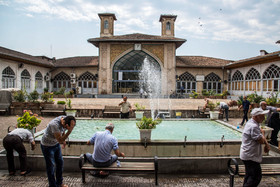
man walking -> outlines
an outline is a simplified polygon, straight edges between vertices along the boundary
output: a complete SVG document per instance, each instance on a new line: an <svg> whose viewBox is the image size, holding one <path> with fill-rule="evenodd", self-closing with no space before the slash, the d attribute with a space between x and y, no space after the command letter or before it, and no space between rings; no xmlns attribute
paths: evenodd
<svg viewBox="0 0 280 187"><path fill-rule="evenodd" d="M260 130L259 124L265 119L264 115L268 113L268 110L265 111L260 108L254 108L251 113L252 119L249 120L246 124L243 131L242 136L242 142L240 152L240 158L243 162L245 166L245 176L243 186L246 187L256 187L260 183L262 176L262 172L260 164L262 161L262 148L261 144L265 144L264 149L264 153L268 153L270 149L270 147L265 137L264 136L264 132L261 128Z"/></svg>
<svg viewBox="0 0 280 187"><path fill-rule="evenodd" d="M248 122L248 113L251 109L251 105L249 101L248 101L246 96L244 96L243 98L242 105L237 109L240 110L243 106L243 110L244 116L243 114L243 119L240 125L243 126L243 125L246 119L246 122Z"/></svg>
<svg viewBox="0 0 280 187"><path fill-rule="evenodd" d="M121 105L121 110L120 112L121 118L129 118L129 112L133 111L132 110L131 104L127 101L127 97L125 96L124 95L123 99L119 104L120 107Z"/></svg>
<svg viewBox="0 0 280 187"><path fill-rule="evenodd" d="M118 159L118 157L125 157L124 153L120 152L117 139L112 135L114 128L114 124L110 123L106 125L105 130L106 131L95 133L91 139L87 141L87 145L94 144L94 150L93 154L87 153L84 155L86 159L89 163L93 164L94 167L108 167ZM101 176L106 176L109 174L103 171L99 172L94 175ZM114 150L115 155L111 155L112 150Z"/></svg>
<svg viewBox="0 0 280 187"><path fill-rule="evenodd" d="M42 138L41 143L41 148L45 159L48 178L49 184L50 187L67 187L67 185L63 184L63 179L62 175L63 169L63 158L62 156L60 144L64 144L65 146L65 141L68 137L72 131L76 123L76 121L75 117L71 116L59 116L52 120L48 125ZM56 169L56 179L54 173L55 167ZM66 129L68 131L65 133Z"/></svg>
<svg viewBox="0 0 280 187"><path fill-rule="evenodd" d="M3 140L3 145L6 150L6 155L8 163L8 167L9 175L15 175L16 172L14 164L14 157L13 150L17 151L19 155L20 167L21 172L20 173L22 176L28 174L31 170L27 168L26 160L27 156L26 154L26 150L23 144L23 141L28 140L31 144L31 150L35 150L35 144L34 139L31 132L29 130L21 128L18 128L7 134Z"/></svg>

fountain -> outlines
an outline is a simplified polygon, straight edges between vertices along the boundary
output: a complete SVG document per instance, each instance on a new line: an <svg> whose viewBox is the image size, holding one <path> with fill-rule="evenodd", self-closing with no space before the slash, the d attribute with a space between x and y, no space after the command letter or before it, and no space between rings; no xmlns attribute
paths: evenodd
<svg viewBox="0 0 280 187"><path fill-rule="evenodd" d="M147 56L146 56L143 63L139 76L140 80L144 81L140 83L139 87L143 89L148 95L150 103L151 112L151 116L154 120L156 111L157 111L158 115L155 118L159 117L159 114L163 114L163 118L165 114L166 115L169 115L169 112L160 112L160 110L159 106L161 105L160 102L159 98L161 97L161 75L160 66L152 61L149 60ZM170 99L168 102L168 107L170 111Z"/></svg>

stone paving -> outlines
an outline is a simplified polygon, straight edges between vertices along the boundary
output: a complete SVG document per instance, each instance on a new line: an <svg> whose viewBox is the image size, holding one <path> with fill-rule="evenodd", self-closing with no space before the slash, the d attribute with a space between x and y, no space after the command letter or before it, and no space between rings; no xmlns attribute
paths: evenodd
<svg viewBox="0 0 280 187"><path fill-rule="evenodd" d="M111 174L107 178L103 179L94 177L88 174L86 176L86 182L84 185L81 180L81 173L64 173L64 183L72 187L83 187L96 186L100 187L104 186L109 187L148 187L155 186L154 179L154 175L146 175L138 174L134 175L124 174L119 174L115 173ZM229 187L229 175L167 175L159 174L159 186L166 187ZM44 186L48 186L48 182L47 180L46 173L42 172L31 172L27 177L19 176L10 176L4 171L0 171L0 187L20 186L37 187ZM263 176L262 180L259 187L280 187L280 175L274 175L272 176ZM243 182L243 177L236 176L234 180L234 187L241 187Z"/></svg>
<svg viewBox="0 0 280 187"><path fill-rule="evenodd" d="M86 176L87 183L83 184L81 181L81 173L64 173L64 183L70 186L110 186L137 186L141 187L150 186L155 186L154 181L154 175L134 175L113 173L108 177L104 179L96 178L88 174ZM205 187L209 186L218 187L229 186L229 175L169 175L159 174L159 186L179 186L194 187L192 186ZM45 172L31 172L28 176L24 177L18 175L16 176L9 176L7 171L0 171L0 187L13 186L28 186L32 187L43 186L48 186L47 176ZM73 108L103 108L107 104L111 105L116 104L116 106L121 99L89 99L85 98L77 99L72 99ZM197 109L198 106L202 106L205 102L201 99L172 99L172 109ZM6 135L8 126L17 124L16 123L17 116L0 116L0 125L1 129L0 134L0 149L2 149L2 138ZM280 186L280 175L274 175L272 176L264 176L259 186L262 187L276 187ZM149 110L149 99L128 99L132 104L137 102L145 106ZM39 131L45 128L47 125L54 117L44 117L41 124L37 129ZM243 178L237 176L235 179L235 186L237 187L242 186ZM235 126L242 120L240 119L232 119L230 118L228 123ZM55 99L59 101L64 99ZM164 103L164 100L160 101Z"/></svg>

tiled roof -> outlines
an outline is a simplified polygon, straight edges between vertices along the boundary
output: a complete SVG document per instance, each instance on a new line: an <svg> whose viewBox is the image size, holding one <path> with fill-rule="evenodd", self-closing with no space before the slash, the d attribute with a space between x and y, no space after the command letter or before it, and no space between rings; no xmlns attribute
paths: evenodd
<svg viewBox="0 0 280 187"><path fill-rule="evenodd" d="M16 61L20 63L24 62L25 63L42 66L45 67L54 67L52 60L49 59L43 56L33 56L23 53L9 49L8 48L0 47L0 57L3 58L12 60Z"/></svg>
<svg viewBox="0 0 280 187"><path fill-rule="evenodd" d="M279 58L280 52L280 51L274 51L276 52L268 53L265 55L261 55L254 57L249 58L236 61L234 61L226 66L229 68L239 66L246 65L257 62L266 61L273 58Z"/></svg>
<svg viewBox="0 0 280 187"><path fill-rule="evenodd" d="M232 62L233 61L221 59L211 57L195 56L176 56L176 66L179 67L200 67L200 68L204 67L208 67L208 68L212 67L216 68L218 67L222 67Z"/></svg>
<svg viewBox="0 0 280 187"><path fill-rule="evenodd" d="M79 56L77 57L71 57L67 58L57 59L55 63L54 62L55 67L90 67L97 66L98 64L98 56Z"/></svg>
<svg viewBox="0 0 280 187"><path fill-rule="evenodd" d="M121 35L108 37L92 38L87 41L98 47L100 42L172 42L176 43L176 48L180 47L186 40L184 39L173 37L165 37L154 35L148 35L139 33L134 33L136 34Z"/></svg>

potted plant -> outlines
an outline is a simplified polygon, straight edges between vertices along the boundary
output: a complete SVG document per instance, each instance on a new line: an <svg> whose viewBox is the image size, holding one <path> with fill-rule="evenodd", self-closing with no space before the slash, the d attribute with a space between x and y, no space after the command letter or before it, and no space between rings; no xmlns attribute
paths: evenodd
<svg viewBox="0 0 280 187"><path fill-rule="evenodd" d="M152 129L155 129L156 127L156 125L160 124L162 120L158 118L158 119L147 118L144 116L140 121L136 122L136 126L138 127L140 134L140 140L143 141L146 139L146 141L150 141L151 139L151 133Z"/></svg>
<svg viewBox="0 0 280 187"><path fill-rule="evenodd" d="M219 117L219 111L214 111L214 110L217 105L218 104L216 104L211 101L209 101L208 106L210 109L209 114L210 112L210 119L213 120L217 120Z"/></svg>
<svg viewBox="0 0 280 187"><path fill-rule="evenodd" d="M279 92L274 93L276 92L271 92L269 97L265 99L266 103L268 104L266 105L272 106L276 106L278 98Z"/></svg>
<svg viewBox="0 0 280 187"><path fill-rule="evenodd" d="M26 104L27 109L39 110L40 104L38 101L40 95L37 91L36 88L35 90L31 92L31 93L27 95L28 101Z"/></svg>
<svg viewBox="0 0 280 187"><path fill-rule="evenodd" d="M66 103L67 107L68 108L65 112L67 116L74 116L75 117L77 111L72 109L72 106L71 101L72 103L71 99L66 99Z"/></svg>
<svg viewBox="0 0 280 187"><path fill-rule="evenodd" d="M42 102L41 103L41 107L44 107L45 104L53 104L54 102L53 97L53 93L51 92L45 92L41 94L41 98Z"/></svg>
<svg viewBox="0 0 280 187"><path fill-rule="evenodd" d="M144 111L142 110L145 110L145 106L140 105L139 103L135 103L134 105L136 108L135 115L137 120L138 119L142 119Z"/></svg>
<svg viewBox="0 0 280 187"><path fill-rule="evenodd" d="M26 91L20 90L18 91L16 91L12 93L13 98L14 102L13 100L12 105L14 107L25 107L26 95Z"/></svg>
<svg viewBox="0 0 280 187"><path fill-rule="evenodd" d="M17 121L17 128L22 128L27 129L31 131L34 137L34 132L36 132L36 127L41 123L41 119L43 119L44 118L38 119L38 115L37 114L33 114L31 110L24 110L24 112L23 116L18 118Z"/></svg>

